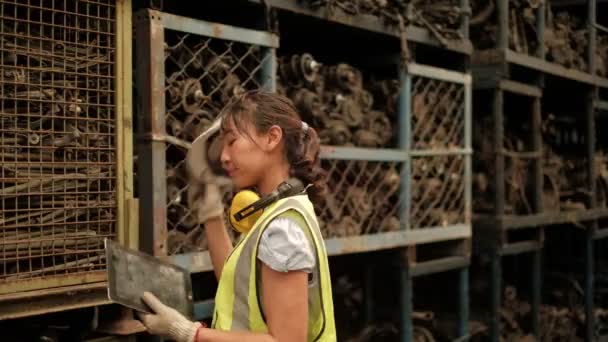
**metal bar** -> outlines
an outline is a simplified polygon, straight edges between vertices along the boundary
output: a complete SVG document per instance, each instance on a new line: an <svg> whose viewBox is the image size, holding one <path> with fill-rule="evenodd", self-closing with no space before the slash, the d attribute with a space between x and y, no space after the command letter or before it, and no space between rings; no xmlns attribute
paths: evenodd
<svg viewBox="0 0 608 342"><path fill-rule="evenodd" d="M471 229L470 225L459 225L457 226L428 228L413 230L403 230L392 232L381 233L370 235L363 235L338 238L332 238L324 240L328 255L332 256L377 251L424 244L443 241L448 241L469 238L471 237ZM194 273L205 272L213 270L208 251L201 252L187 253L162 257L162 258Z"/></svg>
<svg viewBox="0 0 608 342"><path fill-rule="evenodd" d="M506 229L517 229L541 226L542 225L551 225L589 221L607 217L608 210L604 208L598 208L589 210L555 213L547 213L531 215L521 216L510 215L501 217L500 219Z"/></svg>
<svg viewBox="0 0 608 342"><path fill-rule="evenodd" d="M603 33L608 33L608 27L606 27L602 25L597 23L598 22L594 22L593 25L596 29L605 32Z"/></svg>
<svg viewBox="0 0 608 342"><path fill-rule="evenodd" d="M193 315L194 319L199 321L202 320L212 318L214 310L214 301L215 300L211 299L210 300L206 300L202 301L194 302L194 311Z"/></svg>
<svg viewBox="0 0 608 342"><path fill-rule="evenodd" d="M503 91L499 89L494 89L494 96L493 111L494 115L494 147L496 152L495 155L495 172L496 176L495 180L495 187L496 191L495 196L495 214L499 216L503 215L505 203L505 190L504 167L504 156L497 152L502 150L503 146L504 132L503 116L504 106ZM502 1L499 3L506 2L507 1Z"/></svg>
<svg viewBox="0 0 608 342"><path fill-rule="evenodd" d="M139 135L138 162L138 180L140 204L140 249L146 253L158 256L166 254L167 250L166 242L167 234L165 155L165 142L157 137L165 137L164 40L164 29L157 11L143 10L138 13L136 36L136 47L141 65L136 68L139 106L141 110Z"/></svg>
<svg viewBox="0 0 608 342"><path fill-rule="evenodd" d="M401 301L401 309L402 323L401 321L402 336L401 340L405 342L413 342L413 323L412 319L413 309L413 282L409 267L409 261L406 260L401 270L401 286L402 290Z"/></svg>
<svg viewBox="0 0 608 342"><path fill-rule="evenodd" d="M412 75L421 76L438 80L449 82L462 84L466 85L471 83L472 78L470 74L464 73L431 66L413 63L409 63L407 66L408 73Z"/></svg>
<svg viewBox="0 0 608 342"><path fill-rule="evenodd" d="M16 280L0 284L0 303L5 299L10 299L23 293L36 290L43 289L47 290L52 288L67 287L78 284L97 283L105 281L106 277L105 271L94 271L90 272L70 275L50 275L43 278L27 278Z"/></svg>
<svg viewBox="0 0 608 342"><path fill-rule="evenodd" d="M597 177L596 166L596 134L595 113L596 111L594 103L597 97L597 89L594 87L588 90L586 105L586 152L587 182L588 182L587 186L589 190L588 203L588 208L597 208L597 186L596 181ZM594 0L590 0L589 2L595 2Z"/></svg>
<svg viewBox="0 0 608 342"><path fill-rule="evenodd" d="M605 87L608 87L608 80L599 78L589 73L563 67L563 66L556 64L531 56L519 53L509 50L505 52L506 61L512 63L559 77L574 80L583 83Z"/></svg>
<svg viewBox="0 0 608 342"><path fill-rule="evenodd" d="M585 295L584 293L585 301L585 341L594 341L594 272L594 248L593 231L589 226L585 233Z"/></svg>
<svg viewBox="0 0 608 342"><path fill-rule="evenodd" d="M536 29L538 45L536 53L536 56L541 59L545 59L545 53L546 49L545 47L546 41L545 43L546 15L546 4L543 0L539 5L536 11L537 20L536 21Z"/></svg>
<svg viewBox="0 0 608 342"><path fill-rule="evenodd" d="M370 235L354 236L342 238L334 238L325 240L326 249L329 255L341 255L353 253L367 252L406 246L410 246L429 243L467 238L471 236L471 229L470 225L456 225L458 226L427 228L422 229L391 232Z"/></svg>
<svg viewBox="0 0 608 342"><path fill-rule="evenodd" d="M323 159L355 160L376 161L404 161L408 160L408 154L406 151L394 149L376 149L368 148L348 147L328 146L326 145L321 147L320 156Z"/></svg>
<svg viewBox="0 0 608 342"><path fill-rule="evenodd" d="M460 0L461 16L461 22L460 31L462 35L463 38L467 40L469 39L469 26L471 11L469 0Z"/></svg>
<svg viewBox="0 0 608 342"><path fill-rule="evenodd" d="M365 318L366 324L371 324L374 320L374 300L373 296L374 282L374 268L372 263L368 262L365 265L365 273L364 277L365 285L364 289L365 297Z"/></svg>
<svg viewBox="0 0 608 342"><path fill-rule="evenodd" d="M126 202L133 200L134 193L133 188L133 175L132 96L132 26L131 22L132 12L130 1L120 0L117 3L117 24L116 46L117 50L116 91L117 159L117 170L118 174L117 181L117 213L119 218L117 222L117 231L118 241L129 244L131 232L139 228L129 224L137 213L129 211L130 204Z"/></svg>
<svg viewBox="0 0 608 342"><path fill-rule="evenodd" d="M410 74L400 70L400 81L401 85L398 102L399 138L399 147L408 157L411 150L412 137L411 134L412 129L411 116L411 96L412 78ZM402 167L401 174L401 184L404 185L400 190L400 200L399 217L401 222L406 222L404 227L407 231L410 229L411 183L411 162L409 161Z"/></svg>
<svg viewBox="0 0 608 342"><path fill-rule="evenodd" d="M124 168L124 164L130 162L124 158L124 124L123 120L124 110L123 106L124 100L123 76L125 67L129 69L129 65L125 65L126 60L123 57L123 40L129 32L125 32L123 10L124 0L117 0L116 15L117 19L116 24L117 35L115 36L116 54L116 77L114 82L116 91L115 95L116 105L116 166L118 173L116 180L116 187L117 191L116 195L117 213L116 227L117 241L124 243L126 234L125 229L126 218L125 215L125 205L124 178L121 173ZM128 85L126 88L131 89Z"/></svg>
<svg viewBox="0 0 608 342"><path fill-rule="evenodd" d="M587 56L588 70L591 75L595 76L596 72L597 64L596 56L597 42L597 27L596 20L597 20L596 13L597 9L595 0L587 0L587 22L588 36L589 38L587 48Z"/></svg>
<svg viewBox="0 0 608 342"><path fill-rule="evenodd" d="M541 259L542 249L538 249L532 253L532 275L531 273L532 281L532 301L531 305L532 307L532 332L536 337L540 339L540 311L541 299L542 277Z"/></svg>
<svg viewBox="0 0 608 342"><path fill-rule="evenodd" d="M151 16L155 19L160 19L163 26L167 29L215 38L274 48L279 47L279 39L277 35L269 32L249 29L245 29L228 25L213 23L201 20L189 18L153 10L149 10Z"/></svg>
<svg viewBox="0 0 608 342"><path fill-rule="evenodd" d="M608 101L607 101L597 100L599 101L595 101L595 106L596 108L604 111L608 111Z"/></svg>
<svg viewBox="0 0 608 342"><path fill-rule="evenodd" d="M276 54L276 50L273 48L263 48L262 59L262 63L259 82L265 89L272 92L276 92L276 73L277 69Z"/></svg>
<svg viewBox="0 0 608 342"><path fill-rule="evenodd" d="M508 49L509 45L509 0L496 0L497 4L498 27L497 48L503 50Z"/></svg>
<svg viewBox="0 0 608 342"><path fill-rule="evenodd" d="M413 150L409 152L410 157L417 157L438 156L449 156L447 155L456 156L463 155L467 156L473 154L473 150L469 147L470 148L457 148L443 149L421 150ZM466 113L465 116L466 118ZM466 131L466 126L465 129Z"/></svg>
<svg viewBox="0 0 608 342"><path fill-rule="evenodd" d="M542 92L541 88L537 86L529 85L520 82L509 80L501 80L497 83L499 88L510 93L516 94L529 97L534 97L538 98L542 97Z"/></svg>
<svg viewBox="0 0 608 342"><path fill-rule="evenodd" d="M493 253L491 257L491 312L490 337L492 342L500 342L500 316L499 312L501 304L502 275L501 257L497 254Z"/></svg>
<svg viewBox="0 0 608 342"><path fill-rule="evenodd" d="M534 191L534 211L539 214L543 208L543 200L544 178L542 153L543 146L542 135L541 100L539 96L533 100L532 109L532 129L533 133L532 142L532 149L540 155L536 158L535 158L533 163L534 167L534 177L533 181Z"/></svg>
<svg viewBox="0 0 608 342"><path fill-rule="evenodd" d="M0 304L3 308L0 311L0 321L41 315L56 312L60 312L73 309L110 304L107 295L107 284L103 282L92 284L80 284L73 286L67 286L57 289L47 289L36 291L29 291L19 294L13 298L5 298L5 296L0 296Z"/></svg>
<svg viewBox="0 0 608 342"><path fill-rule="evenodd" d="M459 272L459 297L458 301L459 309L459 317L458 336L466 336L469 332L469 271L468 267L463 267Z"/></svg>
<svg viewBox="0 0 608 342"><path fill-rule="evenodd" d="M465 156L465 223L471 224L472 210L472 155L470 154ZM472 150L472 84L465 84L465 125L464 129L465 143L465 150Z"/></svg>
<svg viewBox="0 0 608 342"><path fill-rule="evenodd" d="M521 241L523 242L512 243L504 245L501 249L499 253L502 256L514 255L531 252L539 250L541 246L540 242L536 241Z"/></svg>
<svg viewBox="0 0 608 342"><path fill-rule="evenodd" d="M465 268L469 266L470 262L468 257L460 256L452 256L423 262L415 263L411 264L411 269L410 276L415 277L426 275L440 273L451 270Z"/></svg>
<svg viewBox="0 0 608 342"><path fill-rule="evenodd" d="M604 239L608 237L608 228L601 228L603 229L599 229L594 232L594 238L595 240L599 240Z"/></svg>

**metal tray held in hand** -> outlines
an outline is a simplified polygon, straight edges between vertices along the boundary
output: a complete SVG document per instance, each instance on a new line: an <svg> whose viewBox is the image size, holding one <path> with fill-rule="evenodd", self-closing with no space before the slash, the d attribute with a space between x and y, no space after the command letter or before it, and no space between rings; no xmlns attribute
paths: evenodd
<svg viewBox="0 0 608 342"><path fill-rule="evenodd" d="M112 240L104 239L107 264L108 296L111 301L142 312L151 313L150 308L140 299L145 290L152 293L164 304L176 310L187 317L192 318L193 314L193 302L191 278L188 271L177 266L163 261L157 258L135 250L127 248Z"/></svg>

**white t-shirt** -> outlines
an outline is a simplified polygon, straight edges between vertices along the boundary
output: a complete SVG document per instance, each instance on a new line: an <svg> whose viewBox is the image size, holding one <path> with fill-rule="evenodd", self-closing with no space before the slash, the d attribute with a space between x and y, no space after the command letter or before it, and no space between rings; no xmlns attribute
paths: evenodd
<svg viewBox="0 0 608 342"><path fill-rule="evenodd" d="M285 272L299 270L312 273L316 264L316 256L315 249L298 223L289 218L281 217L277 217L270 222L261 237L258 249L258 259L274 270L280 272Z"/></svg>

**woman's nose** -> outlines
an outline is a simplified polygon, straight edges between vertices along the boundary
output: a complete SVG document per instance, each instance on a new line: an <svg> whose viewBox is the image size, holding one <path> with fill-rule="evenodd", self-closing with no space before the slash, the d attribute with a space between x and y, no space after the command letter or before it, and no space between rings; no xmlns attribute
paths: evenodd
<svg viewBox="0 0 608 342"><path fill-rule="evenodd" d="M220 161L222 165L222 167L226 167L226 165L230 162L230 158L226 147L224 146L223 145L220 156Z"/></svg>

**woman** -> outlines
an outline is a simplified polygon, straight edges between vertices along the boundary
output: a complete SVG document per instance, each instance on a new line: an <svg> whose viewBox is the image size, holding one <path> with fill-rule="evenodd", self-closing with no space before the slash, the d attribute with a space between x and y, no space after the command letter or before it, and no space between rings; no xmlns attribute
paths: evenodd
<svg viewBox="0 0 608 342"><path fill-rule="evenodd" d="M191 179L190 202L200 223L204 224L211 259L218 282L212 328L203 328L199 322L191 322L176 311L166 306L150 293L145 293L143 299L155 313L142 315L142 320L150 332L179 342L246 341L336 341L330 277L326 252L311 200L318 201L324 189L323 176L319 160L319 140L315 130L301 120L290 100L277 94L259 91L247 92L227 106L218 120L194 142L187 159ZM222 198L226 178L216 175L207 163L208 138L219 129L222 146L220 163L236 189L254 188L264 198L286 184L294 184L291 179L297 179L305 186L305 190L274 202L265 208L249 232L243 234L234 248L231 243L224 224Z"/></svg>

